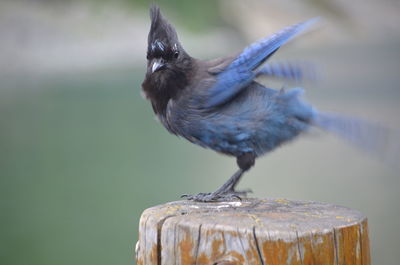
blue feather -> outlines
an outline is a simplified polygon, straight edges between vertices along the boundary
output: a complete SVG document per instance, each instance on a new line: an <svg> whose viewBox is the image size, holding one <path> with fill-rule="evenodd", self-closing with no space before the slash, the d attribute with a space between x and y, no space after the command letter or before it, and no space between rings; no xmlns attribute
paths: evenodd
<svg viewBox="0 0 400 265"><path fill-rule="evenodd" d="M208 100L204 104L203 108L210 108L218 106L228 101L244 88L248 86L257 75L258 74L252 71L272 55L278 48L286 43L294 37L314 23L318 19L312 19L305 22L296 24L286 28L269 37L263 39L249 46L221 72L217 76L217 81L209 90Z"/></svg>
<svg viewBox="0 0 400 265"><path fill-rule="evenodd" d="M277 63L267 63L262 66L257 70L256 75L258 76L262 75L274 77L287 79L287 80L299 82L304 80L308 80L315 81L317 78L316 70L312 64L300 63L289 63L279 62Z"/></svg>
<svg viewBox="0 0 400 265"><path fill-rule="evenodd" d="M283 45L305 30L313 24L318 20L318 18L314 18L309 20L287 27L276 33L271 36L265 38L246 47L243 51L226 69L227 70L234 69L239 67L245 71L250 71L258 66L266 59L276 50Z"/></svg>

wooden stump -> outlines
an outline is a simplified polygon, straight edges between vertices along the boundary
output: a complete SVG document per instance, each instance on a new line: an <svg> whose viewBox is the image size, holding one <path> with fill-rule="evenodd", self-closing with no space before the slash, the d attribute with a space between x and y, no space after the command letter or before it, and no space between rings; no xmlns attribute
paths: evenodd
<svg viewBox="0 0 400 265"><path fill-rule="evenodd" d="M293 201L282 199L247 199L242 201L214 203L200 203L189 201L182 201L172 202L150 208L144 211L140 219L139 238L136 249L137 265L237 265L241 264L256 265L307 265L311 264L320 265L370 265L370 260L367 218L359 212L345 207L322 203L305 201Z"/></svg>

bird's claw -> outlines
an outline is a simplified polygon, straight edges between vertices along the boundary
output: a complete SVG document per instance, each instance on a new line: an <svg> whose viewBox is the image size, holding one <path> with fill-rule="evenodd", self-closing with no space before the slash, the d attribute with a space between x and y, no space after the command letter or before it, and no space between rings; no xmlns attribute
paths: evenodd
<svg viewBox="0 0 400 265"><path fill-rule="evenodd" d="M241 201L243 197L247 197L247 193L253 192L249 189L245 190L239 191L230 190L226 192L218 193L212 192L214 193L200 193L195 195L191 195L185 194L180 197L189 200L199 202L224 202L228 201L239 200Z"/></svg>
<svg viewBox="0 0 400 265"><path fill-rule="evenodd" d="M200 193L195 195L191 195L185 194L180 197L185 199L199 202L209 202L218 201L219 196L217 194L209 193Z"/></svg>

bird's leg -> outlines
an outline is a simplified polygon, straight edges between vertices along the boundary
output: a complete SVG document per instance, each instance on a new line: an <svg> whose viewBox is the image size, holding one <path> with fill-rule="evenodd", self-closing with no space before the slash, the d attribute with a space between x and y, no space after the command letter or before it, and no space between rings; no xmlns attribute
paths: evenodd
<svg viewBox="0 0 400 265"><path fill-rule="evenodd" d="M241 199L241 196L245 196L252 190L236 191L235 188L240 180L244 172L250 169L254 165L255 161L255 155L252 153L246 153L237 157L237 163L240 169L234 174L219 188L215 192L209 193L200 193L196 195L183 195L186 199L191 200L204 202L221 201L230 201L233 199Z"/></svg>
<svg viewBox="0 0 400 265"><path fill-rule="evenodd" d="M229 192L233 192L235 187L238 183L241 178L241 177L245 171L242 169L240 169L232 175L223 185L214 192L212 193L217 194L221 194Z"/></svg>
<svg viewBox="0 0 400 265"><path fill-rule="evenodd" d="M246 196L251 190L238 191L234 191L236 186L240 180L244 172L248 170L254 165L255 161L255 157L254 153L253 153L247 152L249 153L245 153L242 155L237 157L237 163L240 169L226 182L216 191L212 194L219 195L223 194L228 196L240 198L240 196Z"/></svg>
<svg viewBox="0 0 400 265"><path fill-rule="evenodd" d="M235 191L235 187L239 181L245 170L240 169L234 174L219 188L215 191L211 193L200 193L196 195L182 195L183 198L190 200L202 202L225 201L230 201L236 199L240 200L242 196L246 196L247 193L252 191L251 190L239 191Z"/></svg>

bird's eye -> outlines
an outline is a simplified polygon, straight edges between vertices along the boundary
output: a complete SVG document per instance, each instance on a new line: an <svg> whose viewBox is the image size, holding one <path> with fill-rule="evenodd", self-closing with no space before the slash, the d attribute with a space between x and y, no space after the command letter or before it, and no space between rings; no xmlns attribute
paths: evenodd
<svg viewBox="0 0 400 265"><path fill-rule="evenodd" d="M177 52L176 50L173 55L175 59L178 58L179 54L178 50Z"/></svg>

